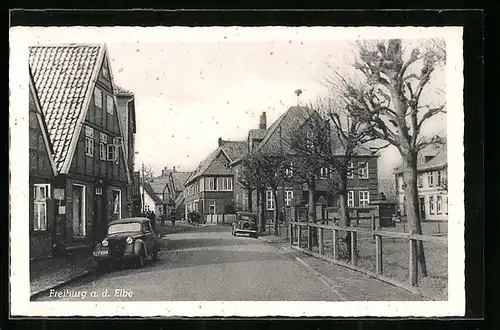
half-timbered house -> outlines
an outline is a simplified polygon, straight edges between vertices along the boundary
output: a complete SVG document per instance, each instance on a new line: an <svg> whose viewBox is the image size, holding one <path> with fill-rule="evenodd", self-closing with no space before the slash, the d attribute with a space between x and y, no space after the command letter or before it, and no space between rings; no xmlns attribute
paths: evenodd
<svg viewBox="0 0 500 330"><path fill-rule="evenodd" d="M102 239L108 221L128 215L126 197L131 174L123 150L123 133L117 111L113 77L106 45L70 44L68 45L38 45L29 48L29 63L54 151L54 159L58 174L54 180L54 188L61 191L56 208L57 212L56 241L68 249L91 246L93 242Z"/></svg>

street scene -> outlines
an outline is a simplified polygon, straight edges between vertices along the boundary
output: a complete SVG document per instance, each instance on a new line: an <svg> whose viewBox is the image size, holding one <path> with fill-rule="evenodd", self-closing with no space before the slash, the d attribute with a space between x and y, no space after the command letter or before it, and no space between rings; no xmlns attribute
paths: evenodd
<svg viewBox="0 0 500 330"><path fill-rule="evenodd" d="M446 41L440 38L402 39L228 41L229 35L220 40L154 43L68 43L33 44L29 48L29 240L31 301L448 301L448 204L448 150L446 88Z"/></svg>

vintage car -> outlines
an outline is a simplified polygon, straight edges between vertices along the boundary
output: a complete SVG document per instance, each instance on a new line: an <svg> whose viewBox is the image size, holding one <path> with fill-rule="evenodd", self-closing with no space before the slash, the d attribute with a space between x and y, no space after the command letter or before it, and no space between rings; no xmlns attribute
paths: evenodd
<svg viewBox="0 0 500 330"><path fill-rule="evenodd" d="M148 218L138 217L133 218L126 218L112 221L108 225L106 237L101 242L96 244L93 254L99 269L104 269L117 262L122 262L126 260L131 260L135 261L137 267L143 267L145 259L157 260L160 246L159 241L159 236L152 228L151 222Z"/></svg>
<svg viewBox="0 0 500 330"><path fill-rule="evenodd" d="M256 238L258 237L257 215L253 213L247 212L237 212L236 221L232 223L232 236L243 235L248 236Z"/></svg>

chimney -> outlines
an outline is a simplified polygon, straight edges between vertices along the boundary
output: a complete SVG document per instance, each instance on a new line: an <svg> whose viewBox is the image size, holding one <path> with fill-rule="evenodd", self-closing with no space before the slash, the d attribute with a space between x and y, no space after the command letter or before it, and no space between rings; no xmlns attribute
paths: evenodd
<svg viewBox="0 0 500 330"><path fill-rule="evenodd" d="M265 129L263 130L267 129L267 125L266 112L262 112L262 113L260 117L259 127L257 128L261 129Z"/></svg>
<svg viewBox="0 0 500 330"><path fill-rule="evenodd" d="M218 146L220 147L222 144L222 139L220 136L218 139Z"/></svg>

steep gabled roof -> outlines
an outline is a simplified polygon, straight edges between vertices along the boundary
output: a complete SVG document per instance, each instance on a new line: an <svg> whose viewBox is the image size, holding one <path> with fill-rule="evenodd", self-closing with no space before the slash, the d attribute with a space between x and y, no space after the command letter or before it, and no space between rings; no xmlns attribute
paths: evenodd
<svg viewBox="0 0 500 330"><path fill-rule="evenodd" d="M248 134L249 138L250 141L255 139L260 140L264 139L265 135L266 135L267 131L266 129L250 129Z"/></svg>
<svg viewBox="0 0 500 330"><path fill-rule="evenodd" d="M247 143L244 141L237 141L221 140L221 145L205 159L201 162L197 169L189 176L185 183L187 184L198 177L204 174L212 163L221 153L228 159L229 163L245 154L247 150Z"/></svg>
<svg viewBox="0 0 500 330"><path fill-rule="evenodd" d="M49 136L45 120L40 103L34 82L31 70L29 68L29 83L30 95L35 105L35 110L38 123L41 130L42 136L49 160L53 175L57 175L57 169L56 164L54 160L54 152Z"/></svg>
<svg viewBox="0 0 500 330"><path fill-rule="evenodd" d="M42 110L45 117L49 134L54 150L54 161L59 172L67 174L69 171L83 123L86 117L96 80L104 60L108 62L111 84L114 91L114 84L112 72L105 45L85 44L67 44L63 45L39 45L29 47L29 66L32 71ZM127 179L131 183L131 176L127 161L125 157L125 153L121 152L126 168ZM123 137L123 129L120 121L118 121L120 131Z"/></svg>
<svg viewBox="0 0 500 330"><path fill-rule="evenodd" d="M144 186L144 190L150 197L154 202L158 204L162 204L162 200L157 196L153 188L150 183L145 183Z"/></svg>
<svg viewBox="0 0 500 330"><path fill-rule="evenodd" d="M165 188L169 180L169 178L167 177L163 177L159 176L161 177L154 178L153 182L150 183L150 185L152 189L155 194L163 194Z"/></svg>
<svg viewBox="0 0 500 330"><path fill-rule="evenodd" d="M185 186L184 185L188 177L190 176L191 172L173 172L170 174L172 174L174 185L176 191L181 191L183 190Z"/></svg>
<svg viewBox="0 0 500 330"><path fill-rule="evenodd" d="M417 171L425 171L429 170L442 168L447 165L447 144L445 140L442 145L436 144L426 146L423 150L420 151L417 160ZM402 172L404 168L400 165L393 170L396 173ZM426 157L432 157L430 160L426 162Z"/></svg>

